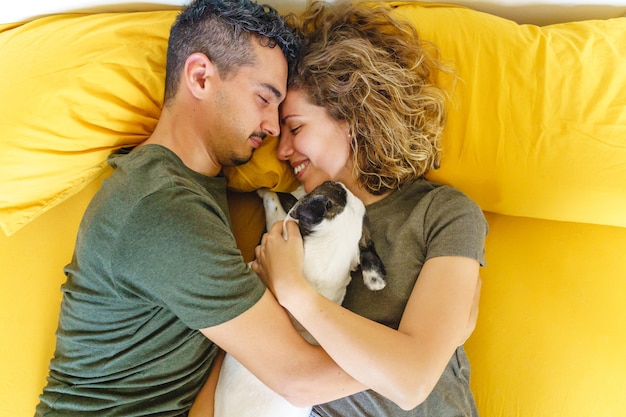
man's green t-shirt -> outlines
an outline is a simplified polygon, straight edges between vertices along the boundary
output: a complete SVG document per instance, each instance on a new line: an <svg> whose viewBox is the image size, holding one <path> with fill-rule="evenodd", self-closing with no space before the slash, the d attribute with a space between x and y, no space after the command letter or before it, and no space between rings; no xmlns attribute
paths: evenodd
<svg viewBox="0 0 626 417"><path fill-rule="evenodd" d="M66 268L67 281L62 287L63 297L57 333L57 345L46 387L37 410L37 415L55 416L60 415L136 416L144 415L177 416L185 414L208 375L218 348L197 330L223 323L239 315L257 302L265 291L265 286L243 261L232 233L227 205L225 178L207 177L188 169L174 153L158 145L145 145L125 155L115 155L110 159L115 171L105 182L87 209L81 224L72 261Z"/></svg>

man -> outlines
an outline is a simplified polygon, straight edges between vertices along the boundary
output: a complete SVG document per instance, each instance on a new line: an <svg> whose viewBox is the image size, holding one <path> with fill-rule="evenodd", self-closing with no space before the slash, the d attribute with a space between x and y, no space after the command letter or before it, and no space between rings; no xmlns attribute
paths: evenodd
<svg viewBox="0 0 626 417"><path fill-rule="evenodd" d="M222 167L245 163L266 135L279 135L278 106L285 97L288 62L296 58L297 41L275 10L243 0L196 0L179 15L171 30L167 58L165 100L162 115L151 138L128 154L111 157L115 171L92 201L82 221L72 262L64 269L67 275L58 327L56 351L36 415L125 416L151 415L170 416L186 415L196 395L207 379L220 347L234 355L270 387L298 405L321 402L362 389L319 348L308 345L292 327L287 315L254 273L246 266L236 246L229 224L224 178L218 177Z"/></svg>

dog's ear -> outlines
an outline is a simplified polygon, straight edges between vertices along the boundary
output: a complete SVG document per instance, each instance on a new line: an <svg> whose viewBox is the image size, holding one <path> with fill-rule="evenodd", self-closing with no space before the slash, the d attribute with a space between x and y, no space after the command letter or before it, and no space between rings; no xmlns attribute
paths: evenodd
<svg viewBox="0 0 626 417"><path fill-rule="evenodd" d="M369 226L369 220L367 214L365 214L363 220L363 225L361 238L359 242L360 260L360 266L364 283L368 289L375 291L383 289L386 285L386 273L384 265L377 252L373 241L371 238Z"/></svg>
<svg viewBox="0 0 626 417"><path fill-rule="evenodd" d="M281 192L276 192L277 195L281 205L282 206L285 213L289 212L291 209L296 203L298 199L293 194L289 193Z"/></svg>

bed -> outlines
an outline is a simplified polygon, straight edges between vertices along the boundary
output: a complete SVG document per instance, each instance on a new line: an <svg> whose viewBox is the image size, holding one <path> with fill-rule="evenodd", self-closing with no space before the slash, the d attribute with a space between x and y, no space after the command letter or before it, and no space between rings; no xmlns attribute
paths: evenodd
<svg viewBox="0 0 626 417"><path fill-rule="evenodd" d="M487 266L482 270L483 292L477 329L465 346L472 365L472 383L481 417L574 417L626 415L626 364L623 351L626 339L626 57L626 2L502 1L460 1L453 4L393 2L396 14L412 22L424 38L437 44L444 59L454 67L459 80L441 79L452 91L449 117L443 140L443 165L428 178L457 187L474 199L484 211L490 228L487 240ZM48 362L53 353L64 266L70 260L78 224L87 203L110 172L105 157L118 148L136 144L148 137L160 113L167 33L181 1L116 3L67 1L59 2L25 2L0 5L0 233L1 280L0 299L0 411L7 416L32 416L47 375ZM249 259L264 226L261 202L253 191L261 186L288 192L297 185L289 169L274 158L275 140L266 140L249 165L224 171L230 187L230 208L234 231L244 258ZM302 10L304 2L283 0L269 3L286 12Z"/></svg>

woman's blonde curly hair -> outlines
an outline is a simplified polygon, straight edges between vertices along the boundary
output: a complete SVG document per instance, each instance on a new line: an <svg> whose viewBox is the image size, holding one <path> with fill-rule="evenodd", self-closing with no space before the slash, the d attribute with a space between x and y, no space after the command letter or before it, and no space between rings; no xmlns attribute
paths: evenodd
<svg viewBox="0 0 626 417"><path fill-rule="evenodd" d="M437 49L432 45L421 40L411 24L393 17L389 6L382 4L356 4L313 2L300 17L290 16L289 21L303 39L301 54L289 77L288 87L300 90L307 94L312 103L326 108L332 118L349 123L355 170L360 185L373 194L381 194L394 189L407 182L422 177L430 170L438 167L441 135L446 120L445 103L447 93L432 80L438 71L450 72L440 61Z"/></svg>

